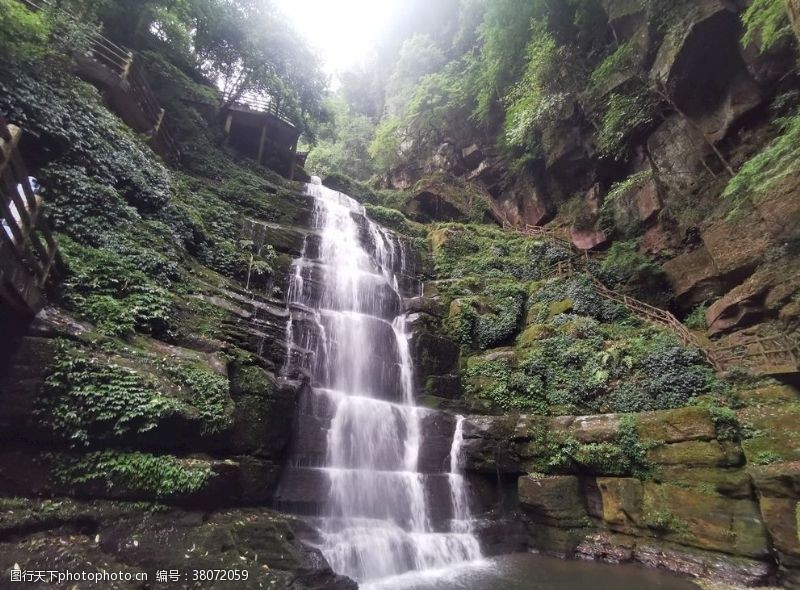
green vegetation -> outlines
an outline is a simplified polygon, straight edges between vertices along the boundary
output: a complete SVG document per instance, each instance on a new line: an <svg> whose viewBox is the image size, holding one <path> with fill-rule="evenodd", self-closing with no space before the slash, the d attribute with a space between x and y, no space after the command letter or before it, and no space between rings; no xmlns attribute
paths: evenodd
<svg viewBox="0 0 800 590"><path fill-rule="evenodd" d="M606 284L618 287L631 285L635 287L634 295L643 299L658 300L659 294L668 292L663 270L659 265L640 252L639 240L631 240L614 242L599 267L599 275Z"/></svg>
<svg viewBox="0 0 800 590"><path fill-rule="evenodd" d="M547 473L572 473L578 470L587 473L601 475L634 476L643 479L649 477L651 468L646 458L647 451L651 446L642 442L637 434L635 421L632 416L623 416L620 421L615 440L607 442L581 443L565 431L549 429L544 422L534 425L531 433L532 443L531 448L536 450L532 463L526 467L532 471Z"/></svg>
<svg viewBox="0 0 800 590"><path fill-rule="evenodd" d="M745 29L745 34L743 38L743 43L748 46L757 40L761 51L765 51L781 41L791 38L793 33L786 9L784 0L754 0L743 13L742 19Z"/></svg>
<svg viewBox="0 0 800 590"><path fill-rule="evenodd" d="M430 239L438 279L449 279L436 286L449 313L444 323L445 331L461 346L467 399L478 406L545 414L564 414L586 412L629 412L680 407L713 390L717 380L699 352L681 346L672 336L642 324L630 317L625 309L597 294L590 275L580 274L564 278L546 278L554 264L568 255L563 249L527 238L506 234L500 239L498 230L474 225L441 224L431 231ZM625 280L651 269L632 244L611 254L597 272ZM496 352L491 348L514 345Z"/></svg>
<svg viewBox="0 0 800 590"><path fill-rule="evenodd" d="M626 160L629 155L632 136L639 130L653 123L655 114L656 102L645 90L632 94L623 94L613 93L608 98L606 107L597 136L598 149L602 156L621 161Z"/></svg>
<svg viewBox="0 0 800 590"><path fill-rule="evenodd" d="M601 90L616 76L625 73L635 67L640 56L636 56L636 49L631 41L619 45L611 54L606 57L592 73L590 77L591 85L595 91Z"/></svg>
<svg viewBox="0 0 800 590"><path fill-rule="evenodd" d="M783 179L797 172L800 159L800 115L795 115L779 121L779 135L767 146L742 166L736 175L730 181L724 191L723 196L732 200L737 208L746 201L756 201Z"/></svg>
<svg viewBox="0 0 800 590"><path fill-rule="evenodd" d="M140 497L158 500L169 500L189 495L202 489L214 474L207 465L189 460L182 460L169 456L156 456L151 454L108 451L90 453L79 457L64 455L56 455L50 456L55 465L54 478L61 485L79 489L83 486L100 485L106 493L129 499Z"/></svg>
<svg viewBox="0 0 800 590"><path fill-rule="evenodd" d="M698 330L705 331L708 327L706 317L706 313L708 306L706 302L695 307L687 316L684 321L684 324L691 330Z"/></svg>
<svg viewBox="0 0 800 590"><path fill-rule="evenodd" d="M45 423L59 436L77 445L86 445L97 440L120 439L134 434L146 432L156 427L162 418L181 409L178 400L162 393L162 386L151 377L147 377L132 369L111 362L105 357L88 355L86 349L80 350L63 344L46 382L45 392L39 410Z"/></svg>
<svg viewBox="0 0 800 590"><path fill-rule="evenodd" d="M357 112L339 96L328 98L323 104L328 113L327 120L319 126L316 132L318 141L310 152L305 166L310 172L328 180L333 174L343 174L366 182L375 172L374 164L370 157L369 150L374 131L374 124L370 118ZM353 193L343 191L357 198Z"/></svg>
<svg viewBox="0 0 800 590"><path fill-rule="evenodd" d="M184 420L198 421L200 436L216 435L230 427L232 410L228 379L200 363L172 358L154 358L153 350L120 348L111 340L100 338L90 344L61 343L47 379L42 397L38 401L38 412L43 422L58 436L76 446L86 446L103 442L125 443L139 439L162 424L167 419L181 415Z"/></svg>
<svg viewBox="0 0 800 590"><path fill-rule="evenodd" d="M202 364L177 364L172 360L161 362L161 369L178 383L181 387L186 389L185 401L198 410L204 434L213 434L218 433L230 426L231 418L231 411L228 379L224 376L214 372Z"/></svg>

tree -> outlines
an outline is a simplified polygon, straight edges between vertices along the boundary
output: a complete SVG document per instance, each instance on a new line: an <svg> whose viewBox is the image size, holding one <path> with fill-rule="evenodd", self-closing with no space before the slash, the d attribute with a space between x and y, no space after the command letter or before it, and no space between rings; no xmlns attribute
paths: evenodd
<svg viewBox="0 0 800 590"><path fill-rule="evenodd" d="M197 59L201 69L206 76L216 81L222 92L225 104L229 105L245 97L258 96L267 98L302 122L318 114L324 89L327 85L318 60L295 30L287 26L282 17L268 2L253 0L198 0L195 9L195 28L194 42Z"/></svg>
<svg viewBox="0 0 800 590"><path fill-rule="evenodd" d="M796 36L800 42L800 0L785 0L785 5Z"/></svg>
<svg viewBox="0 0 800 590"><path fill-rule="evenodd" d="M419 81L426 75L435 72L445 64L446 60L443 52L428 35L416 34L404 42L401 48L395 68L387 86L386 101L386 110L389 115L395 116L401 114Z"/></svg>
<svg viewBox="0 0 800 590"><path fill-rule="evenodd" d="M309 153L306 168L312 172L323 176L335 172L342 173L358 180L366 181L374 174L375 168L369 153L369 148L376 125L368 117L354 111L341 96L337 95L324 100L324 106L328 117L318 130L318 143Z"/></svg>

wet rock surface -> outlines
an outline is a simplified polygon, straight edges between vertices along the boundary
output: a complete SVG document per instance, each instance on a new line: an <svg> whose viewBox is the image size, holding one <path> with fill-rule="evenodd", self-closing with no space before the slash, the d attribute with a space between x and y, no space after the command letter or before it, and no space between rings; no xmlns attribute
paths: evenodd
<svg viewBox="0 0 800 590"><path fill-rule="evenodd" d="M32 571L98 571L138 573L147 574L149 582L109 582L102 587L123 590L138 590L153 587L157 571L179 571L179 579L168 584L172 588L263 588L355 590L356 583L333 573L321 555L300 542L295 531L304 527L290 517L262 509L245 509L211 512L192 512L153 507L153 511L143 511L141 505L112 502L83 502L64 499L55 501L4 498L0 515L0 569L7 580L12 567ZM193 570L233 570L247 573L247 580L196 580ZM48 586L58 588L74 588L74 582Z"/></svg>
<svg viewBox="0 0 800 590"><path fill-rule="evenodd" d="M745 455L740 444L718 436L712 415L704 408L689 407L673 410L641 413L635 416L637 436L646 448L649 476L642 478L614 472L614 464L582 464L580 445L615 445L623 416L614 414L551 418L535 416L470 416L465 426L466 466L478 491L486 482L495 487L494 505L514 485L513 506L527 525L529 546L548 553L588 557L615 562L633 561L693 576L708 577L735 584L764 584L778 575L790 586L798 553L795 519L791 517L799 495L794 461L761 467L745 467ZM550 444L542 433L559 433L579 446L571 452L575 462L565 464L553 474L538 473L538 459ZM770 556L774 547L782 554L780 574ZM794 459L791 443L782 446L786 457ZM754 414L747 423L760 424L764 414ZM491 474L506 473L506 483L493 479ZM763 442L749 456L766 449Z"/></svg>

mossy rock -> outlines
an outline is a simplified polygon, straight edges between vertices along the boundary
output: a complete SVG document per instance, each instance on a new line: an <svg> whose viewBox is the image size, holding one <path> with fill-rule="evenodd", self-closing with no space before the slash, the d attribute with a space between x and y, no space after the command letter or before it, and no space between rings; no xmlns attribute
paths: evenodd
<svg viewBox="0 0 800 590"><path fill-rule="evenodd" d="M443 228L439 229L436 229L430 232L428 237L434 256L439 253L442 249L446 247L448 240L458 233L457 231L450 228Z"/></svg>
<svg viewBox="0 0 800 590"><path fill-rule="evenodd" d="M552 332L550 326L543 324L534 324L528 326L517 338L516 342L518 347L529 347L535 345L536 341L549 336Z"/></svg>
<svg viewBox="0 0 800 590"><path fill-rule="evenodd" d="M255 454L262 457L273 458L281 457L291 437L295 401L299 384L285 381L279 385L273 375L256 364L246 355L232 362L229 366L231 393L235 405L231 438L231 445L235 452Z"/></svg>
<svg viewBox="0 0 800 590"><path fill-rule="evenodd" d="M80 501L59 498L51 500L14 500L12 514L4 510L0 520L0 530L37 530L37 542L4 543L0 555L0 566L4 571L18 564L29 571L45 571L55 569L59 565L77 568L82 564L101 564L110 571L152 573L157 570L182 570L191 559L191 567L206 571L218 569L248 573L247 580L203 582L203 588L214 589L255 590L265 588L280 590L322 588L333 590L356 590L355 582L335 574L317 552L302 544L298 538L305 525L285 515L260 508L236 509L197 512L146 504L103 501ZM100 586L104 588L140 588L137 583L122 585L109 583Z"/></svg>
<svg viewBox="0 0 800 590"><path fill-rule="evenodd" d="M641 480L630 478L607 478L601 477L596 480L601 497L602 507L602 518L614 531L629 533L643 526L642 504L643 500L643 489Z"/></svg>
<svg viewBox="0 0 800 590"><path fill-rule="evenodd" d="M534 523L528 527L530 545L532 549L558 555L570 555L574 554L578 547L588 536L594 532L594 529L581 527L569 528L550 526Z"/></svg>
<svg viewBox="0 0 800 590"><path fill-rule="evenodd" d="M705 466L728 467L733 467L743 464L742 450L736 445L714 441L687 441L677 443L660 445L648 451L647 458L650 463L657 465Z"/></svg>
<svg viewBox="0 0 800 590"><path fill-rule="evenodd" d="M754 493L751 479L747 471L741 468L726 468L694 467L683 465L675 465L673 466L662 466L654 471L653 480L660 483L667 483L684 487L692 487L739 499L752 498Z"/></svg>
<svg viewBox="0 0 800 590"><path fill-rule="evenodd" d="M783 462L762 466L748 464L747 469L760 496L800 499L800 462L794 462Z"/></svg>
<svg viewBox="0 0 800 590"><path fill-rule="evenodd" d="M520 503L534 521L549 525L570 526L582 526L588 524L588 517L581 493L579 479L575 476L540 476L528 475L518 478L518 495Z"/></svg>
<svg viewBox="0 0 800 590"><path fill-rule="evenodd" d="M741 556L760 558L769 556L769 539L757 505L753 500L727 498L715 493L707 493L699 489L645 482L643 500L644 522L663 539L703 549L728 553Z"/></svg>
<svg viewBox="0 0 800 590"><path fill-rule="evenodd" d="M799 499L763 497L759 501L761 513L775 548L783 554L790 555L796 558L800 558L800 531L797 524L800 519L800 504Z"/></svg>
<svg viewBox="0 0 800 590"><path fill-rule="evenodd" d="M556 301L549 304L548 307L549 318L552 318L558 315L566 313L572 310L574 305L572 300L566 299L567 300Z"/></svg>
<svg viewBox="0 0 800 590"><path fill-rule="evenodd" d="M795 403L800 399L800 393L793 387L786 385L772 385L751 389L743 389L737 390L737 395L740 401L747 406L762 405L773 405Z"/></svg>
<svg viewBox="0 0 800 590"><path fill-rule="evenodd" d="M716 438L716 430L710 413L707 409L691 406L672 410L640 413L636 415L636 425L639 436L643 441L672 443L697 440L708 441Z"/></svg>
<svg viewBox="0 0 800 590"><path fill-rule="evenodd" d="M759 464L765 464L782 461L795 461L800 460L800 404L794 403L789 405L773 406L762 406L746 408L736 413L742 424L750 429L752 436L741 442L748 463Z"/></svg>

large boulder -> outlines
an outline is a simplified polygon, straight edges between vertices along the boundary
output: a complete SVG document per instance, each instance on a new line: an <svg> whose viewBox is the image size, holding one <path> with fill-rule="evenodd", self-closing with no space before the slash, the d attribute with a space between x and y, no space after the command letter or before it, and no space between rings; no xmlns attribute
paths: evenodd
<svg viewBox="0 0 800 590"><path fill-rule="evenodd" d="M601 518L613 530L620 532L632 532L644 526L642 508L643 487L641 480L630 478L597 478L597 485L600 492L602 503Z"/></svg>
<svg viewBox="0 0 800 590"><path fill-rule="evenodd" d="M779 556L781 582L785 587L794 588L800 583L800 524L797 517L800 510L800 462L779 462L764 466L750 466L748 470L758 491L761 514L770 536L774 550Z"/></svg>
<svg viewBox="0 0 800 590"><path fill-rule="evenodd" d="M230 436L231 446L236 453L245 453L278 460L282 460L287 450L293 431L296 402L302 383L285 380L278 380L271 374L256 364L238 360L230 364L231 395L234 401L233 423Z"/></svg>
<svg viewBox="0 0 800 590"><path fill-rule="evenodd" d="M574 226L570 228L570 238L574 246L580 250L592 250L609 244L609 236L603 230L595 229L581 229Z"/></svg>
<svg viewBox="0 0 800 590"><path fill-rule="evenodd" d="M698 187L700 181L707 172L703 161L710 152L710 148L702 133L684 117L676 114L668 117L650 136L647 141L647 147L653 161L655 173L660 184L669 193L680 194L690 192Z"/></svg>
<svg viewBox="0 0 800 590"><path fill-rule="evenodd" d="M658 85L665 89L676 109L694 122L709 141L715 143L723 139L734 122L761 103L763 99L760 88L750 75L740 51L741 28L738 15L719 0L700 0L685 16L685 22L676 26L677 33L666 37L659 50L651 74ZM696 92L700 86L704 92Z"/></svg>
<svg viewBox="0 0 800 590"><path fill-rule="evenodd" d="M515 226L533 225L538 226L547 223L553 216L555 211L541 183L537 181L536 175L528 170L516 176L512 185L505 189L496 199L502 216L505 221Z"/></svg>
<svg viewBox="0 0 800 590"><path fill-rule="evenodd" d="M485 157L483 152L479 146L475 144L472 144L461 151L462 163L467 170L472 171L476 169L483 162Z"/></svg>
<svg viewBox="0 0 800 590"><path fill-rule="evenodd" d="M743 283L735 287L710 306L706 312L706 321L708 326L709 334L713 335L749 326L763 319L767 312L765 301L771 286L767 273L757 272Z"/></svg>
<svg viewBox="0 0 800 590"><path fill-rule="evenodd" d="M702 246L682 254L664 263L663 268L673 287L679 303L686 306L701 302L722 294L751 275L773 246L773 242L763 224L756 217L752 216L747 219L734 221L721 221L713 224L701 232Z"/></svg>
<svg viewBox="0 0 800 590"><path fill-rule="evenodd" d="M518 479L518 493L520 504L530 516L533 521L548 525L568 526L583 526L587 524L587 514L581 493L579 479L575 476L542 476L528 475Z"/></svg>

